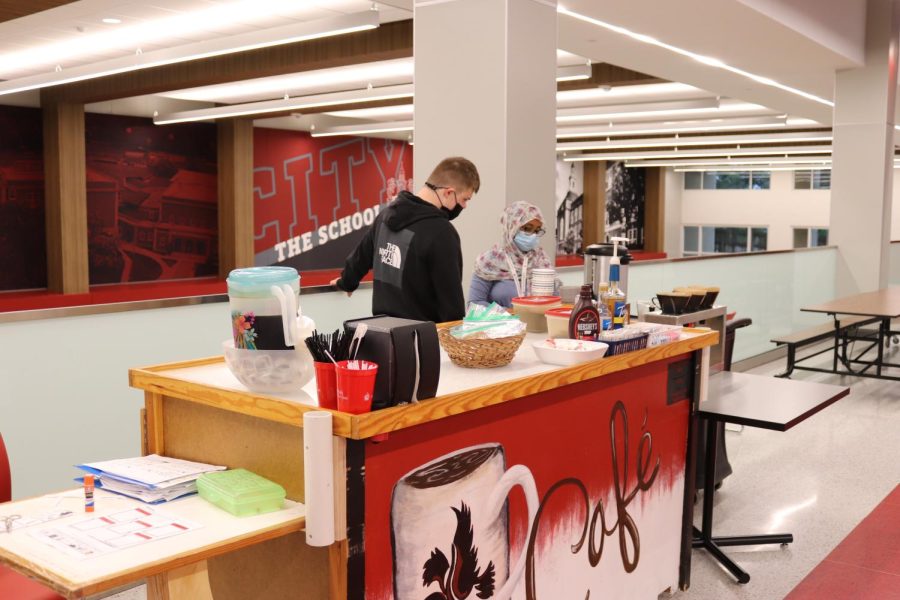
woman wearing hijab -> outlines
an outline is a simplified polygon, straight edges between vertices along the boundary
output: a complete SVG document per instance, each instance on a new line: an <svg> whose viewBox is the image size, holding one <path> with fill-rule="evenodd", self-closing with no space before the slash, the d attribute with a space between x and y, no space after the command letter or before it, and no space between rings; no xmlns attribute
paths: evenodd
<svg viewBox="0 0 900 600"><path fill-rule="evenodd" d="M522 273L526 273L526 280L530 280L530 273L532 268L552 268L551 259L539 245L540 239L544 234L542 213L539 208L527 202L520 201L507 206L500 218L502 241L481 254L477 257L469 292L469 301L485 305L494 302L505 307L512 307L512 298L528 293L526 289L519 293L515 282L523 280Z"/></svg>

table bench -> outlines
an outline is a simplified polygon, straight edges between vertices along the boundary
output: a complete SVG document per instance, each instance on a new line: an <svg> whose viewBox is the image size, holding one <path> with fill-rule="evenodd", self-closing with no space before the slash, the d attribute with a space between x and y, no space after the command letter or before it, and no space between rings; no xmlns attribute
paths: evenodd
<svg viewBox="0 0 900 600"><path fill-rule="evenodd" d="M837 363L840 358L846 363L848 359L847 355L849 342L859 340L874 342L877 335L877 330L859 330L864 326L879 323L877 318L858 316L843 316L839 320L836 315L834 322L825 323L802 330L773 338L770 341L778 346L787 346L787 362L786 371L776 376L787 379L795 369L809 369L805 367L798 367L797 363L830 351L834 353L833 364L833 370L837 371ZM796 353L798 348L825 340L830 338L834 340L834 345L798 359Z"/></svg>

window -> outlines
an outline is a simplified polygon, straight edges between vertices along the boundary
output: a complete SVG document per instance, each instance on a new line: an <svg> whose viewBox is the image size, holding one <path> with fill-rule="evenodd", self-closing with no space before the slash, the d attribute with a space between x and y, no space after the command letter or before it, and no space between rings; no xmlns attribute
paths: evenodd
<svg viewBox="0 0 900 600"><path fill-rule="evenodd" d="M802 170L794 171L794 189L814 189L825 190L830 189L830 183L831 169L821 169L819 170Z"/></svg>
<svg viewBox="0 0 900 600"><path fill-rule="evenodd" d="M797 227L793 229L793 248L819 247L828 245L828 228L813 228Z"/></svg>
<svg viewBox="0 0 900 600"><path fill-rule="evenodd" d="M683 231L683 256L693 256L724 253L758 252L767 250L767 243L768 231L767 227L717 226L684 226Z"/></svg>
<svg viewBox="0 0 900 600"><path fill-rule="evenodd" d="M689 190L704 189L708 190L719 189L735 189L766 190L770 189L770 171L708 171L704 172L684 172L684 189Z"/></svg>

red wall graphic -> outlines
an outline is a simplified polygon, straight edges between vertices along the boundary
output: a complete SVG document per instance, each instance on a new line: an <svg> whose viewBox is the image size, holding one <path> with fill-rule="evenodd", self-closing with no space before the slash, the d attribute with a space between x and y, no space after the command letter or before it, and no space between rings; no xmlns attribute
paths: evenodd
<svg viewBox="0 0 900 600"><path fill-rule="evenodd" d="M681 373L689 363L680 357L585 382L394 433L384 443L366 443L365 470L364 597L370 600L459 600L463 598L507 598L502 588L510 579L517 588L514 599L649 598L677 583L689 410L688 390L673 385L672 372ZM530 524L526 499L538 508ZM351 557L359 550L359 540L351 540ZM363 590L355 589L349 596L363 598Z"/></svg>
<svg viewBox="0 0 900 600"><path fill-rule="evenodd" d="M257 128L254 134L254 217L256 264L292 266L302 271L339 268L384 204L391 200L400 190L412 189L412 148L404 142L369 138L312 138L307 133Z"/></svg>
<svg viewBox="0 0 900 600"><path fill-rule="evenodd" d="M42 122L40 109L0 106L0 258L0 291L42 288L47 286L42 140Z"/></svg>
<svg viewBox="0 0 900 600"><path fill-rule="evenodd" d="M90 284L184 279L217 274L218 238L216 128L209 124L188 124L159 127L145 118L87 114L85 121L86 140L88 229Z"/></svg>

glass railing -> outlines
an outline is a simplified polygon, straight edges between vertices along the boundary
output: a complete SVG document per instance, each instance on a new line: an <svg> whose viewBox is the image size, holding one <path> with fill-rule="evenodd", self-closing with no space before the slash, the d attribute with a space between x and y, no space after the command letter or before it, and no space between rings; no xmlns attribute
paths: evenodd
<svg viewBox="0 0 900 600"><path fill-rule="evenodd" d="M804 250L733 255L728 254L690 259L638 262L629 266L628 283L628 301L648 300L659 292L686 285L716 285L721 289L717 302L738 316L752 318L753 326L742 328L736 336L733 361L739 360L763 353L776 347L769 341L775 336L827 321L826 316L799 311L802 306L828 301L835 297L836 249L830 247ZM582 273L581 269L564 272L561 277L567 286L581 283Z"/></svg>

